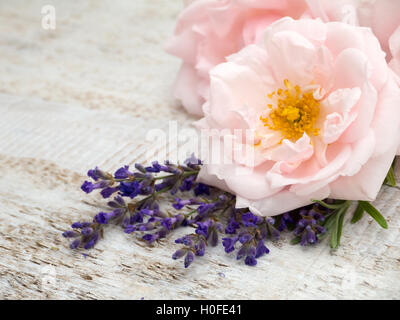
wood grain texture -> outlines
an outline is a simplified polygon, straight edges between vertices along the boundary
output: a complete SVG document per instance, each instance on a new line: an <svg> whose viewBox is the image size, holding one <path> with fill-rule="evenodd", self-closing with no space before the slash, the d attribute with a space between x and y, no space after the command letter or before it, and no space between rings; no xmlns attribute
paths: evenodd
<svg viewBox="0 0 400 320"><path fill-rule="evenodd" d="M96 165L113 170L124 164L150 160L150 154L163 151L163 146L145 138L150 129L168 130L168 121L177 119L181 128L188 128L193 121L171 97L170 90L180 62L162 51L163 43L172 30L181 5L180 1L165 0L105 1L93 0L76 2L54 1L58 17L56 31L43 31L40 25L40 9L45 1L17 1L0 3L0 161L0 299L9 299L185 299L366 299L400 299L400 190L385 186L374 204L384 213L389 225L389 230L383 230L368 217L355 225L350 225L347 218L340 249L332 251L326 242L310 249L288 245L288 239L269 244L272 253L260 260L256 269L245 266L232 255L226 255L221 248L212 248L189 269L184 269L181 261L174 261L170 258L176 247L173 240L186 231L180 231L149 248L133 235L126 235L116 227L110 227L96 248L86 252L68 250L68 242L60 234L75 220L87 219L103 208L104 203L98 195L86 195L78 189L87 170Z"/></svg>

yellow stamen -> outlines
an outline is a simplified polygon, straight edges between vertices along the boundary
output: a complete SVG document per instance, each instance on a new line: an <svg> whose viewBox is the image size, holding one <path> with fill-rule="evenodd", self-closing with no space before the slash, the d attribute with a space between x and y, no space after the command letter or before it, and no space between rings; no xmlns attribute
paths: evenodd
<svg viewBox="0 0 400 320"><path fill-rule="evenodd" d="M308 92L302 93L300 87L296 85L293 87L288 79L284 79L284 84L287 89L277 89L276 106L274 109L271 103L267 105L269 109L272 109L268 117L259 117L263 124L272 130L280 131L283 135L283 139L288 139L294 141L298 140L305 133L316 136L319 134L319 128L313 128L318 117L320 109L320 102L315 99L312 92ZM276 92L273 92L267 96L272 99Z"/></svg>

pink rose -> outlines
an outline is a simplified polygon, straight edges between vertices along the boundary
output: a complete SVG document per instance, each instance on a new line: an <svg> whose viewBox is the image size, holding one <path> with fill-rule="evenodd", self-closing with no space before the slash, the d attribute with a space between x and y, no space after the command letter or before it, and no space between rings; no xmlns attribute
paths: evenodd
<svg viewBox="0 0 400 320"><path fill-rule="evenodd" d="M370 27L380 43L382 48L387 54L386 58L388 62L392 60L392 56L397 61L391 62L395 66L394 70L400 75L400 71L398 67L400 63L399 55L400 41L400 0L328 0L306 0L312 13L312 16L321 18L324 22L333 21L341 21L366 27Z"/></svg>
<svg viewBox="0 0 400 320"><path fill-rule="evenodd" d="M389 64L394 72L398 75L397 80L397 81L400 87L400 24L399 26L389 39L389 45L392 56L392 59Z"/></svg>
<svg viewBox="0 0 400 320"><path fill-rule="evenodd" d="M199 176L200 181L222 188L237 195L237 207L249 207L254 213L266 216L276 215L311 203L311 199L322 199L327 198L374 201L393 160L400 141L400 91L385 60L385 56L376 38L368 28L358 27L338 22L324 23L320 20L283 18L267 28L262 42L248 46L211 70L210 75L210 99L204 106L205 117L198 122L198 126L210 134L219 136L223 148L212 149L211 154L230 149L229 142L233 141L242 146L242 150L254 150L254 158L250 160L241 152L224 153L225 162L206 163ZM254 139L250 142L239 138L233 133L235 129L246 129L254 131Z"/></svg>
<svg viewBox="0 0 400 320"><path fill-rule="evenodd" d="M224 61L227 56L238 51L245 46L257 41L265 27L284 16L299 17L306 8L305 2L301 0L267 0L263 1L255 0L193 0L185 2L187 6L179 16L174 36L167 45L167 51L183 60L181 68L175 84L174 93L175 97L179 99L188 112L197 115L203 115L202 106L209 94L209 72L211 68Z"/></svg>

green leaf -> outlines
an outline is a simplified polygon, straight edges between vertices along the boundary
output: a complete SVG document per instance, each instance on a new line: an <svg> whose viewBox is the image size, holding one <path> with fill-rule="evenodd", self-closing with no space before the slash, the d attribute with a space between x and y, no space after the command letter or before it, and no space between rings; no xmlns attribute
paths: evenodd
<svg viewBox="0 0 400 320"><path fill-rule="evenodd" d="M334 217L333 228L331 233L331 237L330 242L331 248L336 249L340 244L340 240L342 233L344 218L344 217L351 202L350 201L346 201L338 211Z"/></svg>
<svg viewBox="0 0 400 320"><path fill-rule="evenodd" d="M290 243L291 245L295 245L299 243L300 243L301 239L301 237L299 236L297 236L291 240Z"/></svg>
<svg viewBox="0 0 400 320"><path fill-rule="evenodd" d="M363 216L365 211L360 202L359 202L355 211L352 218L351 223L353 224L359 221Z"/></svg>
<svg viewBox="0 0 400 320"><path fill-rule="evenodd" d="M322 225L324 226L326 230L329 230L332 226L335 220L336 213L333 213L326 218Z"/></svg>
<svg viewBox="0 0 400 320"><path fill-rule="evenodd" d="M387 174L386 179L387 182L390 186L394 187L396 186L396 182L394 172L393 166L391 166Z"/></svg>
<svg viewBox="0 0 400 320"><path fill-rule="evenodd" d="M381 214L373 205L366 201L359 201L359 202L364 210L383 228L386 229L388 228L387 222L383 216Z"/></svg>
<svg viewBox="0 0 400 320"><path fill-rule="evenodd" d="M338 227L339 223L340 213L341 210L340 210L336 213L335 217L334 222L335 220L333 227L333 231L332 229L330 241L331 248L336 249L338 246Z"/></svg>
<svg viewBox="0 0 400 320"><path fill-rule="evenodd" d="M347 210L348 209L344 210L341 214L339 218L338 225L338 229L337 233L338 231L337 240L337 246L341 245L340 244L340 241L342 233L344 218L346 214Z"/></svg>
<svg viewBox="0 0 400 320"><path fill-rule="evenodd" d="M311 201L319 204L329 209L335 210L336 209L341 209L339 208L343 207L344 203L336 204L328 204L323 201L319 200L311 200Z"/></svg>

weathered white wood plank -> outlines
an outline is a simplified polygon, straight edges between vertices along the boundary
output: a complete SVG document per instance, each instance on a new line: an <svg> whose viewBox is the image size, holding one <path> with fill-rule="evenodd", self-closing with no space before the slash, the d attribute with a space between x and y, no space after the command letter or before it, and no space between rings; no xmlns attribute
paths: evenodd
<svg viewBox="0 0 400 320"><path fill-rule="evenodd" d="M84 257L81 252L72 252L61 234L74 220L88 219L102 207L104 202L96 195L86 195L78 189L88 168L98 165L110 170L137 161L147 161L146 151L163 147L145 139L148 130L154 128L168 129L168 120L177 119L184 128L193 120L171 99L170 90L179 62L162 52L163 43L173 26L181 1L97 1L75 2L55 1L58 17L57 30L50 34L41 29L39 13L43 1L0 2L0 93L0 149L0 298L69 299L79 298L130 299L183 298L256 299L287 299L400 298L400 240L399 189L384 188L375 204L386 216L390 229L384 230L367 218L354 226L347 223L343 233L342 246L336 251L331 251L326 242L314 248L291 247L286 240L268 245L272 252L254 268L245 266L231 255L226 255L221 248L212 248L189 269L184 269L181 261L174 261L170 258L176 247L173 241L181 232L150 248L132 235L127 235L116 228L110 228L101 242Z"/></svg>
<svg viewBox="0 0 400 320"><path fill-rule="evenodd" d="M95 195L86 196L78 189L87 169L95 165L99 158L107 161L109 169L116 168L122 163L117 151L123 149L134 161L138 144L154 147L151 141L136 139L141 133L135 124L135 118L98 111L29 99L19 100L8 107L12 98L2 95L0 99L1 125L18 119L0 138L1 151L0 166L0 275L0 292L4 298L152 298L381 298L397 298L400 291L400 241L400 223L398 203L399 190L386 187L376 203L388 220L390 228L384 231L368 218L354 226L348 224L343 234L342 247L335 252L330 251L327 244L305 249L291 246L285 241L270 245L270 256L260 260L259 267L249 268L235 261L234 257L224 254L222 248L212 249L187 271L179 262L170 259L174 249L173 238L169 237L153 248L148 248L138 240L113 228L86 259L79 253L70 251L61 233L73 221L88 217L102 209L103 202ZM119 129L105 125L105 119L119 118ZM124 138L119 143L118 136L123 133L138 143L126 144ZM102 150L102 144L113 143L113 151ZM89 118L99 125L86 127ZM50 133L43 138L41 128ZM62 152L66 148L71 148L71 156L68 151ZM49 281L48 285L43 287L43 281Z"/></svg>

